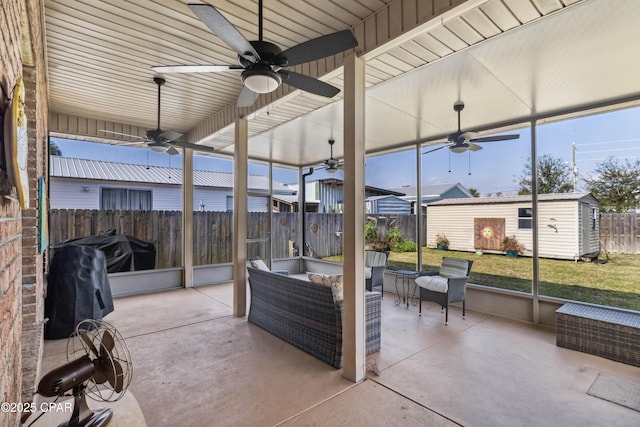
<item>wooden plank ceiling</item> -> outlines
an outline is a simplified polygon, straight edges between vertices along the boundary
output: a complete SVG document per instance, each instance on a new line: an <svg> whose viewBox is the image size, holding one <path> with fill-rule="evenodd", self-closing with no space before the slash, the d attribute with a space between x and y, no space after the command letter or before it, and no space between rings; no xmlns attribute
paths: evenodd
<svg viewBox="0 0 640 427"><path fill-rule="evenodd" d="M358 54L366 61L367 107L367 132L385 137L367 139L367 150L379 151L415 139L437 138L455 129L456 121L450 105L460 97L475 108L475 113L465 113L466 124L477 128L553 108L562 110L581 103L626 96L635 92L627 74L618 82L598 83L600 90L589 92L592 80L608 62L626 54L625 64L638 67L636 55L628 55L632 40L638 40L637 29L620 29L639 17L640 7L634 0L619 1L614 9L606 0L450 0L264 0L264 39L285 48L333 32L351 28L359 41ZM130 143L131 139L110 140L100 129L143 135L146 129L156 128L157 91L151 66L177 64L237 64L236 54L202 24L182 0L45 0L45 13L51 128L54 135L116 143ZM250 157L295 165L311 165L327 158L326 139L332 135L337 138L336 155L341 155L341 94L332 100L285 88L260 99L254 109L240 111L249 115ZM242 87L238 72L167 75L162 91L161 129L184 132L189 141L208 145L225 154L233 153L233 120L236 116L235 101ZM258 5L256 0L210 0L248 40L258 39ZM342 88L341 57L337 56L298 67L296 71L315 76ZM563 66L568 76L591 61L592 72L579 83L585 86L566 88L573 92L565 104L550 95L553 85L567 85L567 79L559 79ZM389 113L396 110L398 123L408 123L410 134L395 131ZM525 98L538 90L551 99L546 103ZM586 51L581 44L586 38L603 51ZM531 70L550 69L532 78ZM375 130L383 124L388 132ZM428 105L419 100L430 96Z"/></svg>

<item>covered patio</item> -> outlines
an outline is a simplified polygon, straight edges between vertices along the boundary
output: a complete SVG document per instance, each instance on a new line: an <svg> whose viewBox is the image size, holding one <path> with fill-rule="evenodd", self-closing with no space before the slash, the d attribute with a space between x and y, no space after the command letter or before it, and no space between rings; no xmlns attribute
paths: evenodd
<svg viewBox="0 0 640 427"><path fill-rule="evenodd" d="M449 325L445 326L440 308L433 304L425 304L423 316L418 318L417 306L395 306L392 293L384 297L382 311L382 349L367 359L367 379L357 384L344 379L337 370L261 329L232 315L232 283L228 283L115 299L116 310L105 318L119 329L130 347L135 373L130 389L139 407L121 401L114 419L133 418L141 410L148 426L244 426L305 425L328 426L366 425L441 426L633 426L640 421L640 412L587 394L599 374L640 383L639 368L555 346L554 330L468 310L464 321L458 308L451 309ZM66 339L45 342L43 370L57 366L65 360ZM101 402L90 402L91 407L102 407Z"/></svg>
<svg viewBox="0 0 640 427"><path fill-rule="evenodd" d="M576 0L378 0L298 2L266 0L265 5L265 38L285 49L328 33L351 29L359 44L355 49L292 67L295 72L322 80L342 90L335 98L324 98L283 85L259 98L250 108L235 105L243 84L235 74L163 75L162 129L180 132L188 148L181 148L183 169L181 257L179 268L117 274L110 278L115 289L134 284L140 294L116 298L116 310L109 318L131 346L136 371L131 389L149 425L396 425L638 425L638 412L586 394L599 373L640 381L638 368L555 346L555 311L565 300L540 296L536 246L537 218L533 215L533 250L530 294L470 286L467 320L453 307L447 328L434 305L420 318L415 307L403 308L383 298L382 351L366 359L363 352L363 295L365 158L405 150L415 150L416 201L421 199L422 150L440 145L460 126L452 107L459 99L466 104L462 127L482 137L523 127L529 135L531 170L536 170L536 128L541 124L640 105L637 75L640 6L636 1ZM190 11L185 1L13 1L11 69L4 73L10 88L25 68L27 89L37 93L37 134L30 135L29 179L47 184L47 136L145 148L147 130L157 127L156 92L152 65L236 63L238 54L218 39ZM329 138L335 138L333 156L344 163L343 266L301 256L270 260L271 235L259 242L270 267L298 273L315 269L344 273L344 370L334 370L246 321L248 246L254 243L247 235L248 164L264 165L270 178L274 168L294 168L301 183L307 170L324 166ZM232 263L200 266L193 258L193 161L199 147L233 161L234 175ZM29 370L21 379L23 395L33 391L35 377L61 362L61 342L45 342L41 359L45 257L35 243L37 231L29 231L24 260L18 254L1 266L12 273L11 313L17 320L3 339L13 334L12 347L21 340L36 348L10 360L14 368ZM258 33L258 6L254 0L211 1L250 40ZM0 224L0 232L20 242L23 223L36 223L47 214L33 209L21 211L15 199L7 196L2 204L13 228ZM417 240L416 270L421 270L423 241ZM298 236L297 248L304 247L304 229ZM37 57L21 59L31 46ZM535 183L531 202L536 213ZM417 228L425 220L418 211Z"/></svg>

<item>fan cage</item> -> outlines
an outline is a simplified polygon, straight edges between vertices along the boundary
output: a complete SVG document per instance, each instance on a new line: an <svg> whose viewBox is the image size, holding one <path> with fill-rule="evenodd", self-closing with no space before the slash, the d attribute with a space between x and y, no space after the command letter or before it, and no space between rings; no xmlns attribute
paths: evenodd
<svg viewBox="0 0 640 427"><path fill-rule="evenodd" d="M131 382L133 374L133 367L129 350L125 340L113 325L103 320L86 319L80 322L67 342L67 360L71 361L86 355L93 361L96 357L88 342L81 338L80 333L84 334L98 351L106 348L103 343L104 333L109 333L113 339L114 343L113 349L109 352L110 356L107 361L116 372L115 361L121 368L122 372L115 375L117 380L123 382L121 391L116 391L108 381L103 383L96 383L94 375L86 383L87 396L95 401L114 402L122 398Z"/></svg>

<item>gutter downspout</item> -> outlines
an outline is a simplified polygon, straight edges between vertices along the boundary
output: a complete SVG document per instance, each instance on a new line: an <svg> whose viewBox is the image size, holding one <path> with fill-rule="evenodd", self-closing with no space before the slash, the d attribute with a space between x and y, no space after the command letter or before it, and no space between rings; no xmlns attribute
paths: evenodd
<svg viewBox="0 0 640 427"><path fill-rule="evenodd" d="M300 209L302 217L301 220L301 225L302 229L301 231L302 241L300 247L300 257L304 256L305 252L306 244L306 177L312 175L314 171L314 167L311 167L308 173L303 173L302 176L301 200L300 203L301 209Z"/></svg>

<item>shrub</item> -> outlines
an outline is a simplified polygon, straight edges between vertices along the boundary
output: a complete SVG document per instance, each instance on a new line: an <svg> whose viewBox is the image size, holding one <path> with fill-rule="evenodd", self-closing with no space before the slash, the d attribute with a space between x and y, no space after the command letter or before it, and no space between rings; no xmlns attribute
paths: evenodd
<svg viewBox="0 0 640 427"><path fill-rule="evenodd" d="M387 234L385 239L388 243L391 248L394 248L398 243L402 243L405 239L403 234L402 231L397 228L397 226L393 226L389 231Z"/></svg>
<svg viewBox="0 0 640 427"><path fill-rule="evenodd" d="M377 238L377 225L376 221L370 220L366 222L365 227L365 242L367 243L371 243L376 242Z"/></svg>
<svg viewBox="0 0 640 427"><path fill-rule="evenodd" d="M521 244L517 239L515 235L511 236L505 236L502 241L503 251L508 252L513 252L522 253L525 249L524 245Z"/></svg>
<svg viewBox="0 0 640 427"><path fill-rule="evenodd" d="M417 251L417 247L416 243L411 240L404 240L401 242L399 242L395 244L391 249L395 252L415 252Z"/></svg>
<svg viewBox="0 0 640 427"><path fill-rule="evenodd" d="M450 247L449 246L449 241L445 234L443 233L438 233L436 236L436 245L446 248Z"/></svg>

